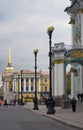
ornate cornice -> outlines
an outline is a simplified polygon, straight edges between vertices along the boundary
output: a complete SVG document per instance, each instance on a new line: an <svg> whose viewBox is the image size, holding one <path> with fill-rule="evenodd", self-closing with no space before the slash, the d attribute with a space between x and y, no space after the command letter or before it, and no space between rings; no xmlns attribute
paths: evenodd
<svg viewBox="0 0 83 130"><path fill-rule="evenodd" d="M79 50L74 50L76 51L71 52L70 57L83 57L83 51Z"/></svg>
<svg viewBox="0 0 83 130"><path fill-rule="evenodd" d="M63 63L64 65L65 59L56 59L58 60L54 60L52 63L53 67L55 64L62 64Z"/></svg>

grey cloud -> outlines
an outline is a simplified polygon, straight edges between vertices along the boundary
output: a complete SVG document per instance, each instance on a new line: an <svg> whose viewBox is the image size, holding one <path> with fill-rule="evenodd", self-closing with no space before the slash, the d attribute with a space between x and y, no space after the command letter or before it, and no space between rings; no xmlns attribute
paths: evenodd
<svg viewBox="0 0 83 130"><path fill-rule="evenodd" d="M4 67L6 62L7 65L7 57L9 44L11 46L12 58L13 65L14 65L16 69L24 68L26 69L31 68L29 69L34 68L34 59L33 50L34 48L38 48L39 49L38 58L38 68L41 69L48 69L48 55L49 47L48 42L47 27L51 25L52 25L55 27L55 31L53 33L53 43L58 42L64 41L66 44L70 43L70 35L71 29L70 31L70 26L68 25L69 17L64 11L65 8L69 5L69 1L65 0L63 1L65 2L61 3L61 0L56 1L52 0L7 0L1 0L0 3L0 44L1 48L0 49L1 54L0 58L2 63L4 61ZM65 33L63 33L63 31L64 29ZM2 60L3 57L4 60Z"/></svg>

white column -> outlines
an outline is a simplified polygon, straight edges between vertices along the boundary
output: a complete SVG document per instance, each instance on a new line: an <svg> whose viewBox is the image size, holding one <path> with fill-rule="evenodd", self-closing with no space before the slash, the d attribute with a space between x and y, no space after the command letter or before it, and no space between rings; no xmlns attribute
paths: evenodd
<svg viewBox="0 0 83 130"><path fill-rule="evenodd" d="M19 84L19 78L18 81L18 93L20 91L19 86L20 82Z"/></svg>
<svg viewBox="0 0 83 130"><path fill-rule="evenodd" d="M71 99L76 96L74 94L75 90L75 77L73 71L71 74Z"/></svg>
<svg viewBox="0 0 83 130"><path fill-rule="evenodd" d="M7 91L6 82L4 82L4 93L8 92Z"/></svg>
<svg viewBox="0 0 83 130"><path fill-rule="evenodd" d="M29 92L31 92L31 79L29 77Z"/></svg>
<svg viewBox="0 0 83 130"><path fill-rule="evenodd" d="M54 84L55 96L58 96L59 95L59 91L58 78L58 64L55 64L54 69L55 67L54 72Z"/></svg>
<svg viewBox="0 0 83 130"><path fill-rule="evenodd" d="M63 82L61 81L62 79L63 74L62 76L61 64L58 64L58 86L59 92L59 96L61 96L61 90L62 84L61 83Z"/></svg>
<svg viewBox="0 0 83 130"><path fill-rule="evenodd" d="M80 76L78 76L78 93L80 93Z"/></svg>
<svg viewBox="0 0 83 130"><path fill-rule="evenodd" d="M65 88L64 81L64 64L62 63L60 64L55 64L54 75L54 83L55 91L54 89L55 93L55 96L60 96L65 95L65 90L64 86Z"/></svg>
<svg viewBox="0 0 83 130"><path fill-rule="evenodd" d="M13 90L11 91L16 92L16 79L14 79L13 82Z"/></svg>
<svg viewBox="0 0 83 130"><path fill-rule="evenodd" d="M21 92L21 79L19 79L19 92Z"/></svg>
<svg viewBox="0 0 83 130"><path fill-rule="evenodd" d="M60 68L59 72L60 80L59 79L60 86L60 90L59 95L62 95L60 96L65 95L65 86L64 83L65 83L64 79L65 81L64 76L64 65L65 64L61 63L59 68Z"/></svg>
<svg viewBox="0 0 83 130"><path fill-rule="evenodd" d="M78 78L79 77L75 76L75 84L74 91L75 89L74 96L75 94L75 99L77 99L78 89Z"/></svg>
<svg viewBox="0 0 83 130"><path fill-rule="evenodd" d="M83 67L81 65L80 68L80 92L83 92Z"/></svg>
<svg viewBox="0 0 83 130"><path fill-rule="evenodd" d="M24 92L26 92L26 79L24 79Z"/></svg>
<svg viewBox="0 0 83 130"><path fill-rule="evenodd" d="M83 16L82 12L80 16L81 18L81 44L83 47Z"/></svg>
<svg viewBox="0 0 83 130"><path fill-rule="evenodd" d="M14 79L13 81L13 85L12 92L14 92Z"/></svg>
<svg viewBox="0 0 83 130"><path fill-rule="evenodd" d="M38 86L39 90L38 88L39 92L41 92L40 80L39 78L38 81Z"/></svg>
<svg viewBox="0 0 83 130"><path fill-rule="evenodd" d="M16 91L16 78L15 80L15 93Z"/></svg>

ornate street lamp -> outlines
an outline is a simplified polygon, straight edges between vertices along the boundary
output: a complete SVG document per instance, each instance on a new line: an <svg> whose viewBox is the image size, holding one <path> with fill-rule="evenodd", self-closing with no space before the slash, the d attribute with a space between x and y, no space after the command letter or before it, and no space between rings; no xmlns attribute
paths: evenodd
<svg viewBox="0 0 83 130"><path fill-rule="evenodd" d="M20 75L18 73L18 105L19 103L19 77Z"/></svg>
<svg viewBox="0 0 83 130"><path fill-rule="evenodd" d="M38 106L37 93L37 57L38 49L34 49L33 54L34 52L35 58L35 96L33 100L34 104L34 106L33 110L38 110L39 109Z"/></svg>
<svg viewBox="0 0 83 130"><path fill-rule="evenodd" d="M52 93L52 83L51 85L52 81L51 68L52 70L51 62L52 54L51 50L51 46L52 40L51 42L52 37L52 33L54 30L54 28L55 27L52 26L48 27L48 28L47 32L49 36L49 70L50 84L50 88L49 99L48 97L47 103L48 109L47 114L54 114L55 112L54 105L55 107L55 101L53 100Z"/></svg>
<svg viewBox="0 0 83 130"><path fill-rule="evenodd" d="M22 93L23 93L22 81L22 74L23 70L21 70L21 105L23 105L23 97Z"/></svg>

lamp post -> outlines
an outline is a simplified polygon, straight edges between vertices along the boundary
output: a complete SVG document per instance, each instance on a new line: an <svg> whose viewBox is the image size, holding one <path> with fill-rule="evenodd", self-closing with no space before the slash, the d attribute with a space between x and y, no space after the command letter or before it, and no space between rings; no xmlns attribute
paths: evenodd
<svg viewBox="0 0 83 130"><path fill-rule="evenodd" d="M20 75L18 73L18 105L19 103L19 77Z"/></svg>
<svg viewBox="0 0 83 130"><path fill-rule="evenodd" d="M35 58L35 96L33 100L34 104L34 106L33 110L38 110L39 108L38 107L37 94L37 57L38 49L34 49L33 54L34 52Z"/></svg>
<svg viewBox="0 0 83 130"><path fill-rule="evenodd" d="M48 109L47 114L54 114L55 112L54 105L55 107L55 102L52 97L52 83L51 85L52 81L51 68L52 70L51 62L52 54L51 50L51 46L52 40L51 42L52 37L52 33L54 30L54 28L55 27L52 26L48 27L48 28L47 32L49 36L49 70L50 84L50 90L49 97L47 101Z"/></svg>
<svg viewBox="0 0 83 130"><path fill-rule="evenodd" d="M23 99L22 90L23 92L22 83L22 69L21 71L21 105L23 105Z"/></svg>
<svg viewBox="0 0 83 130"><path fill-rule="evenodd" d="M15 92L15 85L16 79L14 79L14 94Z"/></svg>

